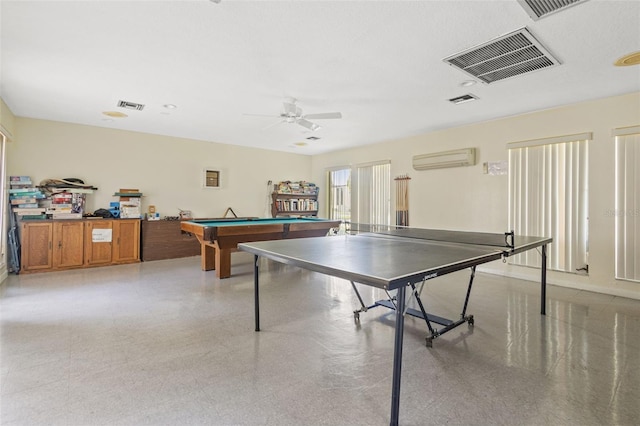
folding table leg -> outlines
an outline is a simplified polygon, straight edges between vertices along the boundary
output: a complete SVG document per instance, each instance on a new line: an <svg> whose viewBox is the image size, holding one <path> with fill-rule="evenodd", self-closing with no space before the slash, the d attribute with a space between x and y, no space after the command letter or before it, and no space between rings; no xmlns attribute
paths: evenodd
<svg viewBox="0 0 640 426"><path fill-rule="evenodd" d="M547 262L547 245L543 245L541 251L541 315L546 315L546 284Z"/></svg>
<svg viewBox="0 0 640 426"><path fill-rule="evenodd" d="M350 282L355 293L361 305L360 309L354 311L354 318L356 321L359 320L359 316L360 312L365 312L369 309L368 308L364 303L362 298L354 282L355 281L350 281Z"/></svg>
<svg viewBox="0 0 640 426"><path fill-rule="evenodd" d="M260 331L259 310L259 256L254 254L254 295L255 317L255 331Z"/></svg>
<svg viewBox="0 0 640 426"><path fill-rule="evenodd" d="M405 291L406 286L398 288L397 298L396 319L395 327L394 350L392 387L391 410L390 426L398 426L400 398L402 359L404 321Z"/></svg>

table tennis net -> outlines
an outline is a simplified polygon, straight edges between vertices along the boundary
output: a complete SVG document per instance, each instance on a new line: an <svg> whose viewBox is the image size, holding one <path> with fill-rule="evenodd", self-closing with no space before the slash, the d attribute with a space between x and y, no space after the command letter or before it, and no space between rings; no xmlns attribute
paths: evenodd
<svg viewBox="0 0 640 426"><path fill-rule="evenodd" d="M402 238L406 238L463 244L468 244L488 246L513 248L514 244L514 236L513 232L499 234L478 232L444 230L408 227L393 225L380 225L353 223L346 223L346 233L351 235L364 234L369 234Z"/></svg>

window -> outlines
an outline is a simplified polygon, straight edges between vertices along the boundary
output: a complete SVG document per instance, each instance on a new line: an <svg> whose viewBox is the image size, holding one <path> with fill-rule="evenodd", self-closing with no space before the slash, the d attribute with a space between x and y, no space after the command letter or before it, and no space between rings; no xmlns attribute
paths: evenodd
<svg viewBox="0 0 640 426"><path fill-rule="evenodd" d="M514 229L516 237L522 235L553 237L553 243L549 246L548 257L548 268L566 272L588 271L588 143L592 137L590 133L553 138L520 142L508 144L509 154L509 215L510 229ZM530 251L513 257L510 262L518 265L539 266L539 257Z"/></svg>
<svg viewBox="0 0 640 426"><path fill-rule="evenodd" d="M391 181L389 161L383 161L358 165L352 169L345 167L336 168L328 170L329 202L329 218L341 220L348 222L354 221L360 224L390 225L391 216L390 205L390 191Z"/></svg>
<svg viewBox="0 0 640 426"><path fill-rule="evenodd" d="M356 201L353 206L355 221L361 224L391 225L390 197L390 188L391 184L390 165L389 161L357 165L354 184Z"/></svg>
<svg viewBox="0 0 640 426"><path fill-rule="evenodd" d="M329 180L329 204L330 208L328 213L330 219L341 220L348 223L351 219L351 168L341 168L339 169L329 170L328 174Z"/></svg>
<svg viewBox="0 0 640 426"><path fill-rule="evenodd" d="M5 178L6 178L5 158L6 152L6 137L4 133L0 130L0 204L0 229L2 230L0 233L0 269L4 268L7 256L5 233L6 228L5 223L7 216L7 200L5 200L6 186ZM13 214L9 210L8 214Z"/></svg>
<svg viewBox="0 0 640 426"><path fill-rule="evenodd" d="M615 275L616 279L635 281L640 282L640 126L614 130L615 142L615 211L610 213L615 214Z"/></svg>

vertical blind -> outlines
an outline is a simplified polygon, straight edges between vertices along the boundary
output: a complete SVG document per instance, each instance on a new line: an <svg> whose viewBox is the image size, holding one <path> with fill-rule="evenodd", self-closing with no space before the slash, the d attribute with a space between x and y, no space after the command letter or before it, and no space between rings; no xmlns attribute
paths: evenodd
<svg viewBox="0 0 640 426"><path fill-rule="evenodd" d="M552 237L554 242L549 246L548 257L548 268L565 272L588 271L588 142L592 138L590 133L553 138L520 142L508 144L509 152L509 222L516 235L524 235ZM511 262L519 265L538 266L540 261L536 252L529 251L511 258Z"/></svg>
<svg viewBox="0 0 640 426"><path fill-rule="evenodd" d="M615 142L615 211L611 213L615 215L615 279L620 279L640 282L640 126L630 128L614 130Z"/></svg>
<svg viewBox="0 0 640 426"><path fill-rule="evenodd" d="M365 164L356 166L356 182L355 187L356 195L356 201L355 205L357 223L366 224L391 225L390 196L390 187L391 185L390 164L389 160L384 162Z"/></svg>

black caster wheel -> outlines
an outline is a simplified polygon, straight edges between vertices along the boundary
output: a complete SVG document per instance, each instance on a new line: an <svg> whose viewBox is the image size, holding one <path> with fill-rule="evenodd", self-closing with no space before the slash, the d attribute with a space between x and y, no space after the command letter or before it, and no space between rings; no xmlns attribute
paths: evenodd
<svg viewBox="0 0 640 426"><path fill-rule="evenodd" d="M354 311L354 320L358 321L360 318L359 312L358 311Z"/></svg>
<svg viewBox="0 0 640 426"><path fill-rule="evenodd" d="M470 316L468 320L468 324L470 327L474 326L474 317L472 316Z"/></svg>
<svg viewBox="0 0 640 426"><path fill-rule="evenodd" d="M433 344L433 338L429 337L428 337L424 340L426 340L426 347L431 348L432 348Z"/></svg>

